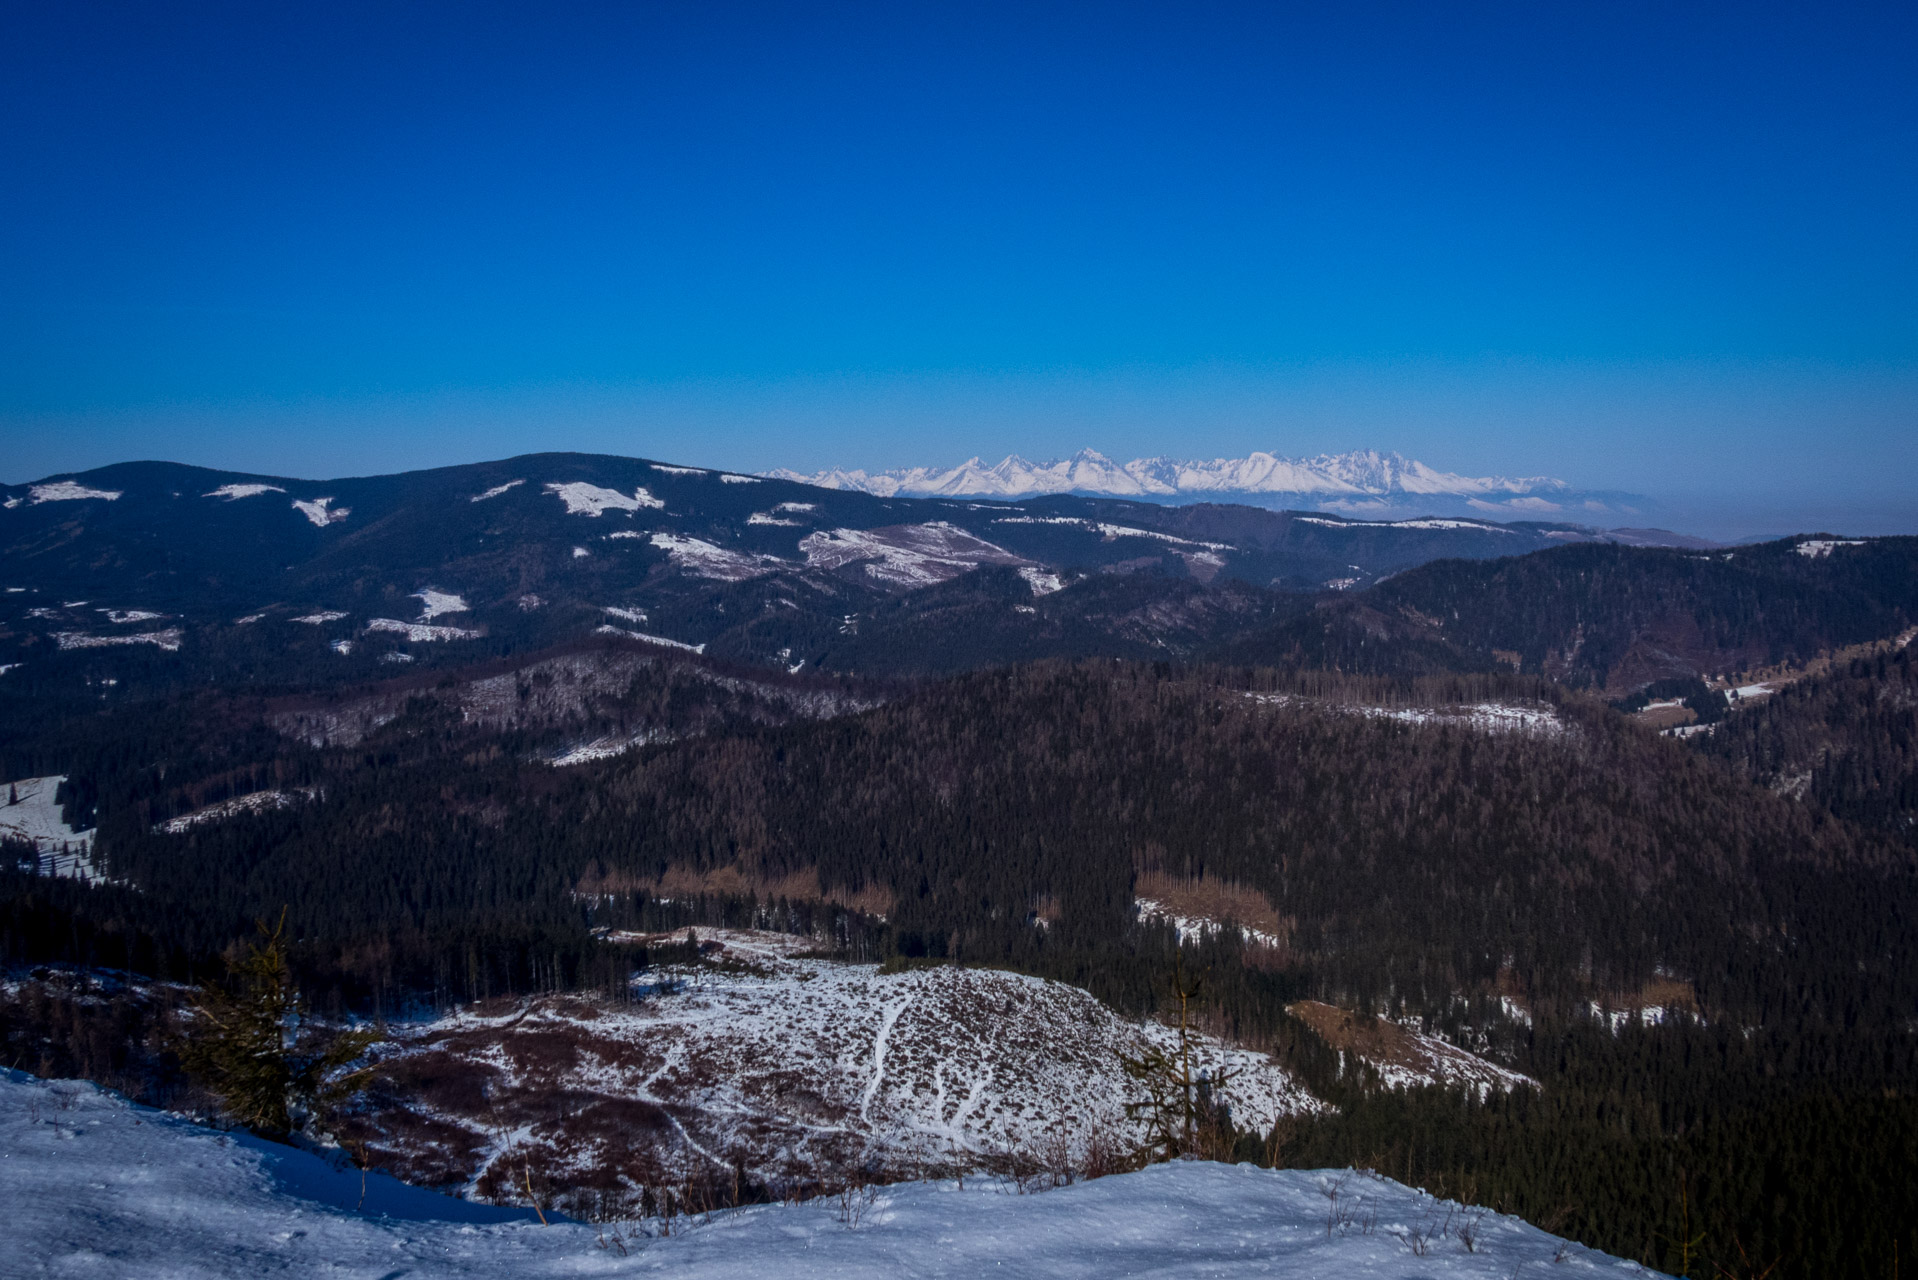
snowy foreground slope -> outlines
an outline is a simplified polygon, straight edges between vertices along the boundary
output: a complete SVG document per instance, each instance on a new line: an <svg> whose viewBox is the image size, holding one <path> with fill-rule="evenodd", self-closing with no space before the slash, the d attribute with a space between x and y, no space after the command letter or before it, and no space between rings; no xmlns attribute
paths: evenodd
<svg viewBox="0 0 1918 1280"><path fill-rule="evenodd" d="M337 1276L423 1280L444 1276L553 1277L665 1274L688 1278L1005 1276L1009 1277L1248 1276L1404 1278L1644 1276L1644 1268L1560 1241L1515 1219L1464 1210L1383 1179L1335 1172L1278 1172L1200 1163L1161 1166L1034 1195L1017 1195L991 1182L901 1184L880 1190L854 1226L835 1200L755 1207L684 1224L669 1239L628 1234L614 1244L611 1229L565 1221L542 1227L529 1213L445 1199L375 1175L367 1182L305 1153L199 1127L78 1082L45 1082L10 1070L0 1077L0 1200L8 1209L0 1240L0 1275L119 1277ZM1473 1252L1458 1238L1461 1224L1474 1232Z"/></svg>

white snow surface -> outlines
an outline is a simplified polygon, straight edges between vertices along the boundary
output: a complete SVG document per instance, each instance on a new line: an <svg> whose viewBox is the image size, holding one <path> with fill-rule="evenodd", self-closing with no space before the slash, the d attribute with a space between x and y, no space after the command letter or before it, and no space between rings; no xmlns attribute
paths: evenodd
<svg viewBox="0 0 1918 1280"><path fill-rule="evenodd" d="M201 496L208 498L220 498L230 501L256 496L270 492L286 493L282 487L263 483L231 483L217 488Z"/></svg>
<svg viewBox="0 0 1918 1280"><path fill-rule="evenodd" d="M679 475L705 475L710 473L705 469L653 463L650 466L655 470L666 474Z"/></svg>
<svg viewBox="0 0 1918 1280"><path fill-rule="evenodd" d="M637 487L631 496L585 482L547 483L544 490L560 498L569 514L598 517L606 510L636 511L649 508L662 509L665 504L643 487Z"/></svg>
<svg viewBox="0 0 1918 1280"><path fill-rule="evenodd" d="M638 632L605 624L595 628L595 633L613 635L649 644L673 648L703 655L705 643L693 644L651 634Z"/></svg>
<svg viewBox="0 0 1918 1280"><path fill-rule="evenodd" d="M161 631L101 636L77 632L58 632L53 634L59 648L64 650L96 648L142 644L150 644L168 652L180 650L183 634L181 628L173 627Z"/></svg>
<svg viewBox="0 0 1918 1280"><path fill-rule="evenodd" d="M1277 706L1300 706L1335 714L1348 714L1415 724L1458 727L1491 734L1510 733L1549 737L1561 736L1569 730L1548 706L1489 703L1435 707L1385 707L1335 702L1286 694L1248 692L1244 697L1255 703Z"/></svg>
<svg viewBox="0 0 1918 1280"><path fill-rule="evenodd" d="M43 1081L9 1070L0 1080L0 1194L8 1205L7 1272L24 1277L83 1275L108 1280L209 1280L216 1277L497 1277L501 1280L669 1275L681 1280L896 1279L990 1275L1022 1280L1150 1276L1165 1280L1268 1275L1307 1280L1500 1280L1533 1272L1568 1277L1653 1275L1642 1267L1559 1240L1517 1219L1443 1202L1376 1175L1180 1162L1025 1196L990 1180L907 1183L877 1189L855 1227L832 1198L743 1209L681 1221L670 1237L627 1226L615 1248L602 1228L561 1219L543 1227L528 1209L498 1209L437 1196L374 1173L366 1180L311 1153L202 1127L175 1115L141 1108L87 1083ZM1476 1220L1476 1252L1463 1249L1455 1228ZM1431 1238L1420 1257L1410 1243L1420 1233Z"/></svg>
<svg viewBox="0 0 1918 1280"><path fill-rule="evenodd" d="M300 512L314 525L322 528L345 519L350 515L350 508L329 509L334 499L330 497L321 497L310 500L295 500L291 503L292 507Z"/></svg>
<svg viewBox="0 0 1918 1280"><path fill-rule="evenodd" d="M1196 547L1214 551L1230 551L1235 549L1229 544L1193 540L1162 532L1075 517L1045 517L1016 516L995 519L992 523L1021 525L1036 524L1080 527L1099 533L1104 541L1109 541L1123 537L1144 538L1181 546Z"/></svg>
<svg viewBox="0 0 1918 1280"><path fill-rule="evenodd" d="M703 540L675 533L657 532L650 536L650 544L666 551L675 567L696 576L723 581L741 581L765 575L793 565L775 556L735 552Z"/></svg>
<svg viewBox="0 0 1918 1280"><path fill-rule="evenodd" d="M410 642L437 642L480 638L483 633L479 630L382 618L375 618L368 621L364 629L369 632L385 632L401 634Z"/></svg>
<svg viewBox="0 0 1918 1280"><path fill-rule="evenodd" d="M420 621L427 622L443 614L468 611L469 607L460 595L443 592L429 587L413 594L413 598L420 599L424 605Z"/></svg>
<svg viewBox="0 0 1918 1280"><path fill-rule="evenodd" d="M91 861L95 830L76 831L65 822L56 795L66 775L26 778L0 785L0 839L29 842L40 858L40 874L71 878L92 882L105 880Z"/></svg>
<svg viewBox="0 0 1918 1280"><path fill-rule="evenodd" d="M29 505L36 505L48 502L94 499L112 501L120 497L124 491L112 491L90 488L71 480L65 480L31 486Z"/></svg>
<svg viewBox="0 0 1918 1280"><path fill-rule="evenodd" d="M669 742L675 740L670 733L649 730L629 735L607 735L566 749L552 756L547 762L554 767L568 767L615 757L638 747L658 742Z"/></svg>
<svg viewBox="0 0 1918 1280"><path fill-rule="evenodd" d="M752 525L790 527L803 527L801 522L788 519L768 513L756 512L748 517L747 524Z"/></svg>
<svg viewBox="0 0 1918 1280"><path fill-rule="evenodd" d="M468 502L477 503L499 496L526 482L522 479L512 480L486 490L481 493L470 497Z"/></svg>
<svg viewBox="0 0 1918 1280"><path fill-rule="evenodd" d="M348 616L345 611L327 611L323 610L313 614L296 617L290 620L295 622L313 625L322 625L342 619Z"/></svg>
<svg viewBox="0 0 1918 1280"><path fill-rule="evenodd" d="M169 616L163 613L143 610L121 610L109 608L100 608L95 611L106 614L111 623L122 624L158 620Z"/></svg>
<svg viewBox="0 0 1918 1280"><path fill-rule="evenodd" d="M1832 540L1810 539L1798 544L1795 549L1797 553L1810 559L1815 559L1829 557L1834 548L1866 545L1862 540Z"/></svg>
<svg viewBox="0 0 1918 1280"><path fill-rule="evenodd" d="M262 790L223 800L154 825L153 832L165 834L180 834L199 826L224 821L231 818L291 808L309 798L306 792L279 790Z"/></svg>
<svg viewBox="0 0 1918 1280"><path fill-rule="evenodd" d="M1029 566L1019 570L1020 576L1027 581L1034 596L1043 596L1063 589L1065 585L1064 579L1058 573L1046 571L1035 566Z"/></svg>
<svg viewBox="0 0 1918 1280"><path fill-rule="evenodd" d="M944 521L923 524L891 526L867 530L841 528L810 534L798 543L810 567L830 570L863 562L866 575L887 586L910 589L950 580L983 564L1030 566L1031 562Z"/></svg>
<svg viewBox="0 0 1918 1280"><path fill-rule="evenodd" d="M760 482L760 477L729 473L720 475L721 482L733 484L748 484Z"/></svg>
<svg viewBox="0 0 1918 1280"><path fill-rule="evenodd" d="M1183 916L1160 901L1148 897L1134 899L1134 913L1143 919L1161 919L1176 929L1181 943L1197 943L1224 930L1224 922L1203 916ZM1275 936L1240 924L1238 928L1247 941L1254 945L1277 948L1283 945L1283 940Z"/></svg>

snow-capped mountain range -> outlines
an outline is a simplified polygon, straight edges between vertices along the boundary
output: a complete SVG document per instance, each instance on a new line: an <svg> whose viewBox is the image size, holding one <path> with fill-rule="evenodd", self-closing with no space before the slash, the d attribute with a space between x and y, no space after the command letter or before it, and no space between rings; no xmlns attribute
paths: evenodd
<svg viewBox="0 0 1918 1280"><path fill-rule="evenodd" d="M991 466L976 456L954 467L913 467L874 472L834 468L808 476L788 470L767 471L766 476L885 496L1017 498L1040 494L1071 493L1163 500L1196 497L1316 499L1318 504L1366 509L1420 499L1460 499L1486 510L1560 511L1579 497L1565 481L1548 477L1467 476L1446 472L1393 452L1366 450L1293 459L1258 450L1243 458L1204 461L1154 457L1120 463L1087 448L1067 459L1033 463L1014 454Z"/></svg>

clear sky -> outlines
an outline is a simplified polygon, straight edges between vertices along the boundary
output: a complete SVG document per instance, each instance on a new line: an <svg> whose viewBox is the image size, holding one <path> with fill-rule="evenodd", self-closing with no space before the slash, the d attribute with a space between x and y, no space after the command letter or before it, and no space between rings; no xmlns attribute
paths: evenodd
<svg viewBox="0 0 1918 1280"><path fill-rule="evenodd" d="M1918 527L1918 6L1632 5L781 4L409 5L9 4L0 15L0 477L12 482L139 456L317 476L372 472L564 447L746 468L953 462L975 453L1215 456L1386 447L1455 471L1538 474L1816 523Z"/></svg>

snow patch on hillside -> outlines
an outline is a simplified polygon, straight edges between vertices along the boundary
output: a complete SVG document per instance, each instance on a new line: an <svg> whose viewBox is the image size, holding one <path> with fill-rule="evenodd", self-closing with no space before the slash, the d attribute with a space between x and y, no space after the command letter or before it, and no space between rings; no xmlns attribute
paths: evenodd
<svg viewBox="0 0 1918 1280"><path fill-rule="evenodd" d="M163 613L143 610L123 610L108 608L100 608L95 611L105 614L110 622L117 624L123 624L159 620L169 616Z"/></svg>
<svg viewBox="0 0 1918 1280"><path fill-rule="evenodd" d="M630 497L617 491L583 482L547 483L544 490L560 498L569 514L598 517L606 510L638 511L644 509L663 509L665 504L643 487L637 487Z"/></svg>
<svg viewBox="0 0 1918 1280"><path fill-rule="evenodd" d="M735 552L703 540L673 533L659 532L651 535L651 545L666 551L675 567L696 576L722 581L741 581L770 574L791 564L775 556Z"/></svg>
<svg viewBox="0 0 1918 1280"><path fill-rule="evenodd" d="M1236 549L1229 544L1195 540L1157 531L1076 517L1048 517L1014 516L995 519L993 524L1067 526L1083 528L1100 534L1103 540L1110 541L1123 537L1149 539L1179 546L1199 548L1214 551L1230 551Z"/></svg>
<svg viewBox="0 0 1918 1280"><path fill-rule="evenodd" d="M1834 548L1861 546L1866 544L1863 540L1844 540L1810 539L1798 544L1795 549L1797 553L1809 559L1829 558Z"/></svg>
<svg viewBox="0 0 1918 1280"><path fill-rule="evenodd" d="M1065 585L1063 577L1057 573L1044 570L1033 565L1019 569L1019 574L1028 584L1034 596L1043 596L1062 590Z"/></svg>
<svg viewBox="0 0 1918 1280"><path fill-rule="evenodd" d="M558 752L547 760L553 767L569 767L615 757L642 746L673 741L674 735L660 731L647 730L636 734L624 736L615 735L601 737Z"/></svg>
<svg viewBox="0 0 1918 1280"><path fill-rule="evenodd" d="M1272 706L1294 706L1332 714L1345 714L1422 725L1458 727L1491 734L1508 733L1541 736L1560 736L1570 731L1550 707L1541 704L1521 705L1488 702L1470 705L1435 707L1386 707L1328 701L1289 694L1249 692L1243 695L1250 702Z"/></svg>
<svg viewBox="0 0 1918 1280"><path fill-rule="evenodd" d="M113 491L90 488L71 480L66 480L30 486L30 506L49 502L83 500L117 500L125 491Z"/></svg>
<svg viewBox="0 0 1918 1280"><path fill-rule="evenodd" d="M206 498L219 498L230 501L256 496L270 492L286 493L282 487L263 483L231 483L217 488L203 495Z"/></svg>
<svg viewBox="0 0 1918 1280"><path fill-rule="evenodd" d="M160 631L102 636L78 632L54 632L54 638L61 650L73 650L143 644L152 645L169 652L181 649L183 634L181 628L172 627Z"/></svg>
<svg viewBox="0 0 1918 1280"><path fill-rule="evenodd" d="M698 654L704 654L705 643L692 644L659 636L616 627L606 624L595 628L595 634L606 634L653 645L672 648Z"/></svg>
<svg viewBox="0 0 1918 1280"><path fill-rule="evenodd" d="M892 526L868 530L842 528L810 534L798 544L810 567L830 570L863 563L865 575L889 586L910 589L947 581L984 564L1027 566L1032 562L944 521L924 524Z"/></svg>
<svg viewBox="0 0 1918 1280"><path fill-rule="evenodd" d="M290 621L311 625L323 625L346 618L348 614L343 611L323 611L296 617Z"/></svg>
<svg viewBox="0 0 1918 1280"><path fill-rule="evenodd" d="M1134 911L1141 919L1159 919L1175 928L1181 943L1198 943L1222 932L1226 926L1221 921L1201 916L1180 915L1166 904L1147 897L1135 898ZM1244 925L1235 926L1252 945L1280 948L1284 941L1276 936Z"/></svg>
<svg viewBox="0 0 1918 1280"><path fill-rule="evenodd" d="M662 473L674 475L706 475L711 473L701 468L695 468L655 463L650 463L651 468Z"/></svg>
<svg viewBox="0 0 1918 1280"><path fill-rule="evenodd" d="M39 874L101 883L105 880L92 863L95 830L77 831L67 824L56 796L66 775L18 779L0 786L0 840L26 842L39 857Z"/></svg>
<svg viewBox="0 0 1918 1280"><path fill-rule="evenodd" d="M368 632L398 633L411 642L440 642L481 638L484 633L479 630L440 625L433 625L383 618L375 618L368 621L364 629Z"/></svg>
<svg viewBox="0 0 1918 1280"><path fill-rule="evenodd" d="M262 790L223 800L155 824L152 830L160 834L180 834L197 827L234 818L288 809L312 797L310 791Z"/></svg>
<svg viewBox="0 0 1918 1280"><path fill-rule="evenodd" d="M497 485L469 498L469 502L476 503L484 501L500 496L525 482L523 478L519 478Z"/></svg>
<svg viewBox="0 0 1918 1280"><path fill-rule="evenodd" d="M322 497L310 500L294 500L291 505L317 527L323 528L343 520L351 514L350 508L329 509L334 499L330 497Z"/></svg>
<svg viewBox="0 0 1918 1280"><path fill-rule="evenodd" d="M442 592L429 587L413 594L413 598L421 600L423 604L423 610L420 621L427 622L438 616L449 613L469 611L469 607L459 594Z"/></svg>

